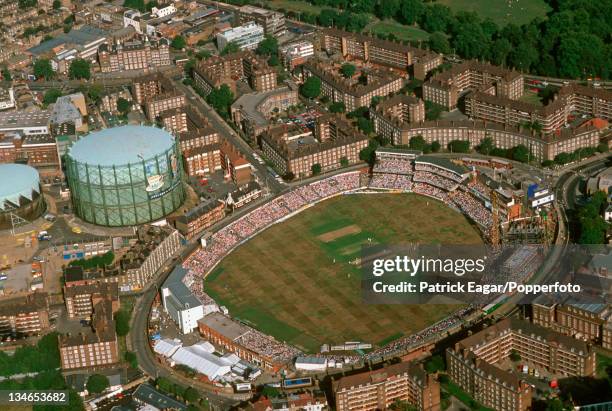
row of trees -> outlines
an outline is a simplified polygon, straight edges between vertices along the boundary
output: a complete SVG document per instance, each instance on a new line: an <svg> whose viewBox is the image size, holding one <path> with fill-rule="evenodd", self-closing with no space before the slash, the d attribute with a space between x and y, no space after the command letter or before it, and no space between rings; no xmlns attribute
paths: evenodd
<svg viewBox="0 0 612 411"><path fill-rule="evenodd" d="M91 79L91 63L84 59L74 59L70 65L68 74L71 79ZM33 67L34 75L38 78L44 78L46 81L54 78L56 74L52 67L50 60L46 59L37 59Z"/></svg>
<svg viewBox="0 0 612 411"><path fill-rule="evenodd" d="M602 216L604 211L607 206L607 198L605 192L598 191L591 197L587 203L579 208L577 214L577 220L579 236L578 241L581 244L604 244L607 224Z"/></svg>
<svg viewBox="0 0 612 411"><path fill-rule="evenodd" d="M108 251L102 255L98 255L87 259L74 260L69 263L69 266L79 266L85 269L99 268L103 268L106 266L111 264L114 260L115 256L112 251Z"/></svg>
<svg viewBox="0 0 612 411"><path fill-rule="evenodd" d="M178 384L173 383L172 381L167 378L163 377L156 378L156 386L159 390L163 391L168 394L170 394L191 404L195 404L201 401L198 391L191 387L186 388Z"/></svg>
<svg viewBox="0 0 612 411"><path fill-rule="evenodd" d="M17 348L13 355L9 355L0 350L0 375L5 376L21 373L49 371L57 369L60 365L60 356L58 346L58 334L54 332L46 335L41 338L36 345L25 345Z"/></svg>
<svg viewBox="0 0 612 411"><path fill-rule="evenodd" d="M444 53L455 52L463 58L486 60L498 65L507 66L541 75L558 77L579 78L597 76L608 79L612 77L612 43L609 38L612 31L612 0L547 0L553 9L546 19L536 18L529 23L521 26L511 23L500 28L493 20L480 18L476 13L462 11L454 13L447 6L435 3L427 4L422 0L360 0L348 2L348 0L309 0L313 5L329 7L333 9L323 9L318 15L306 12L297 14L289 12L290 17L297 17L308 23L360 32L367 24L371 13L381 19L392 18L403 24L416 25L430 33L429 45L433 50ZM229 0L233 3L242 4L246 0ZM385 36L394 40L394 34Z"/></svg>

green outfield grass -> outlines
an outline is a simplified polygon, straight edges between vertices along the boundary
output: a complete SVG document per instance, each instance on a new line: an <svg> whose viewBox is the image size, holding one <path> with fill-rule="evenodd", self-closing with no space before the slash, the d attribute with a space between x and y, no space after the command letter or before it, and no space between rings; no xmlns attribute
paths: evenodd
<svg viewBox="0 0 612 411"><path fill-rule="evenodd" d="M378 344L383 344L421 329L456 310L458 306L364 305L361 300L360 272L352 262L360 255L360 247L371 239L373 243L413 243L478 244L482 242L478 232L462 215L438 202L421 196L404 194L381 194L377 195L353 195L334 198L309 209L281 224L275 225L240 247L227 257L205 280L205 290L221 304L229 308L230 314L277 338L312 352L318 350L321 344L356 340Z"/></svg>
<svg viewBox="0 0 612 411"><path fill-rule="evenodd" d="M519 25L528 23L536 17L545 17L547 12L551 10L544 0L438 0L437 3L446 5L451 8L454 12L463 11L472 11L477 13L483 19L490 18L496 23L502 27L509 23L513 23Z"/></svg>
<svg viewBox="0 0 612 411"><path fill-rule="evenodd" d="M413 40L411 41L426 40L429 38L429 33L416 27L403 25L397 22L390 20L383 21L378 21L368 26L366 30L374 34L384 34L385 36L392 33L398 40Z"/></svg>

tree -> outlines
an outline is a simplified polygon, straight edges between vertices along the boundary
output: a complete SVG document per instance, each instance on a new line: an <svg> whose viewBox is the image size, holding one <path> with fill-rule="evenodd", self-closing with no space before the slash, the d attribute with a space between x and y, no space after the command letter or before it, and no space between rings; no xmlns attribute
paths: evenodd
<svg viewBox="0 0 612 411"><path fill-rule="evenodd" d="M329 9L322 9L318 17L319 26L320 25L326 27L332 27L334 24L334 22L337 17L337 13L335 10Z"/></svg>
<svg viewBox="0 0 612 411"><path fill-rule="evenodd" d="M374 130L373 122L370 120L364 117L359 117L357 120L357 125L360 130L367 135L373 132Z"/></svg>
<svg viewBox="0 0 612 411"><path fill-rule="evenodd" d="M449 142L448 147L449 150L454 153L468 153L470 149L470 144L469 140L453 140Z"/></svg>
<svg viewBox="0 0 612 411"><path fill-rule="evenodd" d="M124 309L120 309L115 315L115 324L116 332L118 336L125 336L129 333L130 327L130 316L128 312Z"/></svg>
<svg viewBox="0 0 612 411"><path fill-rule="evenodd" d="M88 379L86 385L88 392L93 393L101 393L105 390L110 386L108 378L106 376L99 374L92 374Z"/></svg>
<svg viewBox="0 0 612 411"><path fill-rule="evenodd" d="M442 356L438 355L433 355L425 364L425 370L429 373L434 373L440 371L444 371L446 368L444 360Z"/></svg>
<svg viewBox="0 0 612 411"><path fill-rule="evenodd" d="M319 78L314 76L311 76L303 83L300 89L302 95L307 98L313 99L319 96L321 91L321 82Z"/></svg>
<svg viewBox="0 0 612 411"><path fill-rule="evenodd" d="M379 145L378 141L374 139L370 140L370 141L368 146L364 148L360 151L359 156L360 160L367 162L371 167L375 163L376 159L376 150Z"/></svg>
<svg viewBox="0 0 612 411"><path fill-rule="evenodd" d="M431 151L435 153L440 151L441 145L439 141L436 140L431 143Z"/></svg>
<svg viewBox="0 0 612 411"><path fill-rule="evenodd" d="M261 392L261 395L268 398L275 398L280 396L281 395L280 391L277 388L269 386L270 385L265 385Z"/></svg>
<svg viewBox="0 0 612 411"><path fill-rule="evenodd" d="M512 150L512 159L523 163L527 163L529 160L529 150L526 146L522 145L516 145Z"/></svg>
<svg viewBox="0 0 612 411"><path fill-rule="evenodd" d="M516 350L512 350L509 355L509 359L513 362L517 362L521 360L521 356L520 355Z"/></svg>
<svg viewBox="0 0 612 411"><path fill-rule="evenodd" d="M400 0L388 0L384 1L379 1L376 5L375 13L378 18L384 19L393 18L397 16L400 8Z"/></svg>
<svg viewBox="0 0 612 411"><path fill-rule="evenodd" d="M90 66L90 62L86 60L82 59L74 59L70 65L69 72L69 77L72 79L90 79L91 75Z"/></svg>
<svg viewBox="0 0 612 411"><path fill-rule="evenodd" d="M34 64L33 71L34 69L34 75L38 78L43 78L47 80L51 79L56 75L52 68L50 60L46 59L38 59Z"/></svg>
<svg viewBox="0 0 612 411"><path fill-rule="evenodd" d="M43 97L43 105L47 105L55 103L58 98L62 96L62 92L60 90L56 89L48 89L45 93Z"/></svg>
<svg viewBox="0 0 612 411"><path fill-rule="evenodd" d="M255 52L260 55L270 56L278 54L278 41L274 36L266 35L263 41L260 42Z"/></svg>
<svg viewBox="0 0 612 411"><path fill-rule="evenodd" d="M425 11L425 7L422 2L422 0L403 0L403 1L400 7L400 14L402 21L406 24L412 25L417 22Z"/></svg>
<svg viewBox="0 0 612 411"><path fill-rule="evenodd" d="M434 51L440 53L448 54L451 51L449 42L447 38L443 33L439 32L435 32L430 35L428 42L430 48Z"/></svg>
<svg viewBox="0 0 612 411"><path fill-rule="evenodd" d="M137 357L135 353L130 351L126 351L125 354L125 361L127 361L132 369L138 369L138 362Z"/></svg>
<svg viewBox="0 0 612 411"><path fill-rule="evenodd" d="M329 107L329 111L333 113L342 113L346 111L345 104L342 102L332 102Z"/></svg>
<svg viewBox="0 0 612 411"><path fill-rule="evenodd" d="M427 144L425 140L421 135L416 135L418 136L411 137L409 141L409 145L410 149L416 150L423 151L426 145Z"/></svg>
<svg viewBox="0 0 612 411"><path fill-rule="evenodd" d="M419 23L422 28L430 33L437 32L445 33L453 19L452 12L449 7L441 4L434 4L426 8Z"/></svg>
<svg viewBox="0 0 612 411"><path fill-rule="evenodd" d="M4 81L11 82L12 80L12 76L10 72L7 67L3 67L2 70L1 75L2 73L2 79L3 77Z"/></svg>
<svg viewBox="0 0 612 411"><path fill-rule="evenodd" d="M127 8L135 9L140 11L145 13L146 9L145 0L124 0L123 6Z"/></svg>
<svg viewBox="0 0 612 411"><path fill-rule="evenodd" d="M316 163L311 166L312 175L317 175L321 173L322 168L320 164L318 163Z"/></svg>
<svg viewBox="0 0 612 411"><path fill-rule="evenodd" d="M126 116L130 111L132 106L131 102L122 97L119 97L117 101L117 110L124 116Z"/></svg>
<svg viewBox="0 0 612 411"><path fill-rule="evenodd" d="M182 50L186 45L186 41L184 37L180 35L176 35L173 39L170 45L173 49L178 50Z"/></svg>
<svg viewBox="0 0 612 411"><path fill-rule="evenodd" d="M277 55L272 55L268 60L268 65L273 66L279 66L280 64L280 60Z"/></svg>
<svg viewBox="0 0 612 411"><path fill-rule="evenodd" d="M235 42L231 41L232 42L228 42L220 53L221 56L241 51L239 45Z"/></svg>
<svg viewBox="0 0 612 411"><path fill-rule="evenodd" d="M25 9L29 8L34 7L37 5L37 0L19 0L18 3L18 7L21 9Z"/></svg>
<svg viewBox="0 0 612 411"><path fill-rule="evenodd" d="M495 147L493 140L491 137L486 137L481 140L481 141L477 148L478 152L485 155L489 155Z"/></svg>
<svg viewBox="0 0 612 411"><path fill-rule="evenodd" d="M608 144L604 142L601 142L597 147L597 151L601 153L604 153L608 151L609 149Z"/></svg>
<svg viewBox="0 0 612 411"><path fill-rule="evenodd" d="M347 157L345 156L344 156L340 158L340 165L343 167L347 167L349 165L349 161Z"/></svg>
<svg viewBox="0 0 612 411"><path fill-rule="evenodd" d="M60 0L54 0L52 4L52 8L55 10L59 10L60 9L62 4Z"/></svg>
<svg viewBox="0 0 612 411"><path fill-rule="evenodd" d="M230 112L230 107L234 99L234 96L231 90L227 84L222 84L220 87L211 91L206 98L206 101L224 118L229 118Z"/></svg>
<svg viewBox="0 0 612 411"><path fill-rule="evenodd" d="M286 181L291 181L295 178L295 174L293 172L289 171L288 171L281 177Z"/></svg>
<svg viewBox="0 0 612 411"><path fill-rule="evenodd" d="M341 66L340 70L341 74L346 78L350 78L354 75L356 71L356 67L353 65L349 63L345 63Z"/></svg>
<svg viewBox="0 0 612 411"><path fill-rule="evenodd" d="M200 398L198 391L191 387L187 387L184 392L182 396L185 400L186 401L190 403L196 403Z"/></svg>
<svg viewBox="0 0 612 411"><path fill-rule="evenodd" d="M93 84L88 88L87 93L88 96L91 101L97 104L101 99L104 92L103 86L99 84Z"/></svg>

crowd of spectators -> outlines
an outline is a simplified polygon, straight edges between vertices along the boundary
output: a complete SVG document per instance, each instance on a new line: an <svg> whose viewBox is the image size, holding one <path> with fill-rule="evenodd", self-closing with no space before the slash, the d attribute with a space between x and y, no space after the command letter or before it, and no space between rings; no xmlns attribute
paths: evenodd
<svg viewBox="0 0 612 411"><path fill-rule="evenodd" d="M412 174L413 168L412 163L406 160L390 159L379 159L375 164L373 168L373 173L381 173L404 174Z"/></svg>
<svg viewBox="0 0 612 411"><path fill-rule="evenodd" d="M419 163L415 163L415 171L423 171L433 173L438 175L452 180L458 183L462 182L465 178L463 176L440 167L429 164Z"/></svg>
<svg viewBox="0 0 612 411"><path fill-rule="evenodd" d="M412 183L410 175L383 174L375 174L370 181L369 186L371 188L397 190L410 191L412 188Z"/></svg>
<svg viewBox="0 0 612 411"><path fill-rule="evenodd" d="M249 331L239 336L234 342L254 352L267 357L278 363L287 363L297 356L302 354L302 352L293 346L277 341L272 337L249 327L248 326Z"/></svg>
<svg viewBox="0 0 612 411"><path fill-rule="evenodd" d="M474 221L486 229L490 229L493 223L492 214L481 202L477 200L471 195L462 190L456 190L448 194L449 196L457 207L470 217Z"/></svg>
<svg viewBox="0 0 612 411"><path fill-rule="evenodd" d="M426 183L413 183L413 192L419 194L435 198L441 201L450 206L452 206L452 202L451 202L447 192L439 188Z"/></svg>
<svg viewBox="0 0 612 411"><path fill-rule="evenodd" d="M452 191L456 189L459 184L453 180L450 180L447 178L439 176L430 172L416 171L413 177L414 182L418 182L427 183L438 187L443 189L447 191Z"/></svg>
<svg viewBox="0 0 612 411"><path fill-rule="evenodd" d="M419 332L401 338L390 343L385 346L372 351L364 356L368 359L374 359L378 357L391 355L395 353L404 351L415 348L424 343L429 342L437 337L441 338L445 337L445 333L454 328L462 324L469 315L474 312L475 309L472 304L457 311L451 315L424 329Z"/></svg>

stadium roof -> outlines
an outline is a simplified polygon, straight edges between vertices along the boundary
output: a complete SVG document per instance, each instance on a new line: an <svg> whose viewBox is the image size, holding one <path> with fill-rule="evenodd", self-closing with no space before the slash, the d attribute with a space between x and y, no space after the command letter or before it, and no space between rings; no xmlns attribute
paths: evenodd
<svg viewBox="0 0 612 411"><path fill-rule="evenodd" d="M12 208L13 205L19 207L21 197L25 198L29 200L33 200L33 192L39 193L40 192L38 171L32 167L20 164L0 164L0 211Z"/></svg>
<svg viewBox="0 0 612 411"><path fill-rule="evenodd" d="M173 339L165 338L167 339L162 339L155 342L153 349L155 353L159 354L165 357L170 357L182 346L182 342L178 339Z"/></svg>
<svg viewBox="0 0 612 411"><path fill-rule="evenodd" d="M123 165L140 162L151 158L171 148L175 138L164 130L155 127L137 126L128 125L103 130L89 134L78 141L70 148L69 154L72 159L78 162L103 166Z"/></svg>
<svg viewBox="0 0 612 411"><path fill-rule="evenodd" d="M197 344L192 346L179 348L172 357L172 360L179 364L187 365L202 374L206 375L211 381L223 376L231 372L232 361L229 360L223 357L219 357L209 352L203 347Z"/></svg>
<svg viewBox="0 0 612 411"><path fill-rule="evenodd" d="M187 286L182 281L187 272L181 265L175 267L162 286L169 289L173 298L168 299L167 301L172 304L177 311L181 311L185 309L192 308L202 305L202 303L195 297Z"/></svg>
<svg viewBox="0 0 612 411"><path fill-rule="evenodd" d="M463 175L469 172L469 171L466 167L458 165L454 163L448 159L444 158L429 156L421 156L414 160L418 163L427 163L435 166L440 167L460 175Z"/></svg>

